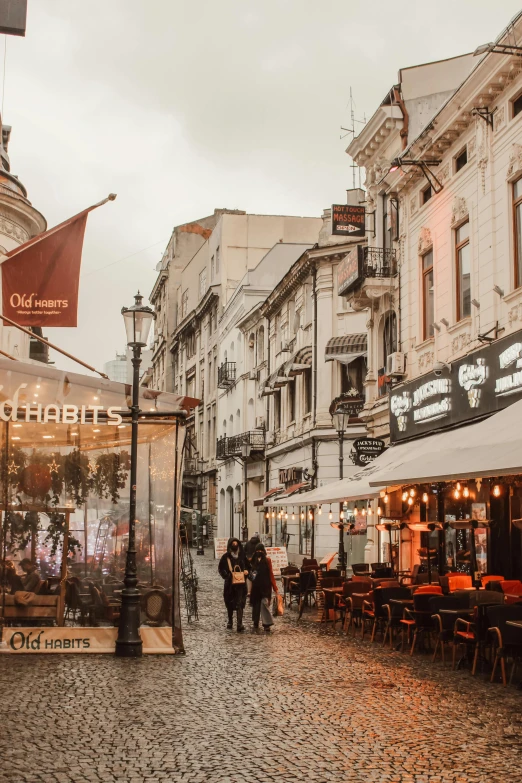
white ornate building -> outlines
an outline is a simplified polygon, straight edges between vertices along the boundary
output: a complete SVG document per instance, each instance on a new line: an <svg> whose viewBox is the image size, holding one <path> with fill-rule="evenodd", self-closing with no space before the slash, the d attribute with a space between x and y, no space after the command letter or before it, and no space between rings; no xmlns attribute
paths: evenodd
<svg viewBox="0 0 522 783"><path fill-rule="evenodd" d="M27 191L18 178L11 173L8 152L8 146L12 127L2 124L0 119L0 254L11 250L46 230L47 224L42 214L35 209L27 198ZM37 358L46 361L46 349L40 350L41 344L26 335L16 328L0 325L0 345L2 350L18 359Z"/></svg>

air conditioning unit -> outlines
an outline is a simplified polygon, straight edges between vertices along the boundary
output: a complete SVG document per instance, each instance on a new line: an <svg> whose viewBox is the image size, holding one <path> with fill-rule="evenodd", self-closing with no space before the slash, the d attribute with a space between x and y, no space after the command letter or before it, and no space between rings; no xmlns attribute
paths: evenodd
<svg viewBox="0 0 522 783"><path fill-rule="evenodd" d="M287 342L282 342L281 345L281 352L289 352L290 350L289 343Z"/></svg>
<svg viewBox="0 0 522 783"><path fill-rule="evenodd" d="M263 416L257 416L256 419L256 429L264 429L265 427L265 417Z"/></svg>
<svg viewBox="0 0 522 783"><path fill-rule="evenodd" d="M406 355L402 352L394 352L387 357L386 364L386 374L391 377L399 377L404 375L406 371Z"/></svg>
<svg viewBox="0 0 522 783"><path fill-rule="evenodd" d="M266 441L267 445L273 445L275 442L275 435L273 431L268 431L266 435Z"/></svg>
<svg viewBox="0 0 522 783"><path fill-rule="evenodd" d="M259 376L259 372L256 370L251 370L249 373L249 380L258 380Z"/></svg>

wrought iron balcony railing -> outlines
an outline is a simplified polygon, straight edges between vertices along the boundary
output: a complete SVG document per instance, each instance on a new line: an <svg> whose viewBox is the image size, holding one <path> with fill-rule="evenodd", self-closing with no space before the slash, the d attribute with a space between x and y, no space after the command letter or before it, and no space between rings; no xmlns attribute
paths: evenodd
<svg viewBox="0 0 522 783"><path fill-rule="evenodd" d="M397 258L395 249L389 249L370 247L363 247L362 278L383 278L394 277L397 273Z"/></svg>
<svg viewBox="0 0 522 783"><path fill-rule="evenodd" d="M217 440L216 455L218 460L223 460L232 457L241 457L245 458L251 455L253 452L258 453L263 452L265 447L265 430L254 430L229 437L223 436Z"/></svg>
<svg viewBox="0 0 522 783"><path fill-rule="evenodd" d="M219 366L218 371L218 388L227 388L234 384L236 380L236 362L224 362Z"/></svg>

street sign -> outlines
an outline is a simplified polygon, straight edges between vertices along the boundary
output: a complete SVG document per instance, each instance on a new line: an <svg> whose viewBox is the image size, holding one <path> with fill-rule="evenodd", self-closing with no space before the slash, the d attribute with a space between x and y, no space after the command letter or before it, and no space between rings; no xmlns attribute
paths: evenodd
<svg viewBox="0 0 522 783"><path fill-rule="evenodd" d="M337 235L356 238L365 236L365 209L364 205L353 205L345 204L343 205L332 205L331 211L332 219L332 235Z"/></svg>
<svg viewBox="0 0 522 783"><path fill-rule="evenodd" d="M371 462L382 453L386 447L384 441L380 439L363 437L354 440L352 449L350 456L355 465L364 466Z"/></svg>

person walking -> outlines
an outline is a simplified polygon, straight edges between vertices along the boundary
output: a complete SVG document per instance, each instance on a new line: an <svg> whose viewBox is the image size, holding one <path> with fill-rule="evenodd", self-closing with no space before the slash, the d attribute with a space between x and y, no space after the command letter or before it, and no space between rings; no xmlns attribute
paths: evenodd
<svg viewBox="0 0 522 783"><path fill-rule="evenodd" d="M249 577L252 581L252 586L250 594L250 601L252 608L252 619L255 631L259 628L260 620L266 633L270 631L274 621L270 609L271 598L273 589L276 594L279 592L273 571L271 560L267 555L266 550L263 544L259 542L256 546L251 563L251 572Z"/></svg>
<svg viewBox="0 0 522 783"><path fill-rule="evenodd" d="M254 534L245 545L245 553L248 560L251 561L256 548L257 544L261 543L258 532L255 532Z"/></svg>
<svg viewBox="0 0 522 783"><path fill-rule="evenodd" d="M247 592L246 577L249 572L249 566L241 542L236 538L229 538L227 546L227 552L221 557L218 567L219 573L224 580L224 601L227 609L228 617L227 628L232 630L234 610L237 615L237 633L244 631L243 620L243 614L246 602Z"/></svg>

